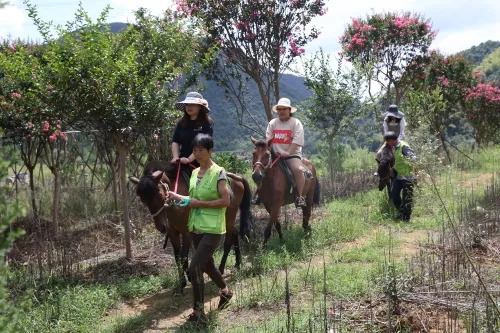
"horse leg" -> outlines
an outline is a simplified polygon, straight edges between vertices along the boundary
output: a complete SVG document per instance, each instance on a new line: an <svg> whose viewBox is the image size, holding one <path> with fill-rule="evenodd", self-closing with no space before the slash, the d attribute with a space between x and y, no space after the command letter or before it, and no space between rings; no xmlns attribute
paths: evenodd
<svg viewBox="0 0 500 333"><path fill-rule="evenodd" d="M274 224L279 236L280 242L284 242L283 233L282 234L281 222L280 224L279 220L278 218Z"/></svg>
<svg viewBox="0 0 500 333"><path fill-rule="evenodd" d="M188 269L189 267L188 259L189 257L189 252L191 247L192 241L191 236L189 232L185 233L182 233L182 241L181 260L183 273L183 277L187 276L188 280L191 282Z"/></svg>
<svg viewBox="0 0 500 333"><path fill-rule="evenodd" d="M236 269L240 270L242 260L239 242L239 238L238 233L236 230L233 233L233 245L235 257L235 265Z"/></svg>
<svg viewBox="0 0 500 333"><path fill-rule="evenodd" d="M221 274L223 274L228 256L233 245L233 232L226 232L226 234L224 242L224 249L223 254L219 268L218 268Z"/></svg>
<svg viewBox="0 0 500 333"><path fill-rule="evenodd" d="M179 279L179 283L176 289L182 293L184 288L187 284L186 279L184 273L182 255L182 248L181 244L180 235L178 232L172 232L170 239L173 247L175 260L178 271Z"/></svg>
<svg viewBox="0 0 500 333"><path fill-rule="evenodd" d="M309 220L311 216L312 210L313 205L315 188L316 184L311 181L306 198L306 206L302 208L303 217L303 221L302 226L306 235L308 235L312 230L310 225L309 224Z"/></svg>

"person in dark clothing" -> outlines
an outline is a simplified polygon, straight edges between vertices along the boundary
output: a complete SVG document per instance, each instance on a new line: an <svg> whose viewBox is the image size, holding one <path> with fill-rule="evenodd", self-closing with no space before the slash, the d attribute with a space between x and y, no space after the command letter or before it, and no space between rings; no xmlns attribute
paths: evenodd
<svg viewBox="0 0 500 333"><path fill-rule="evenodd" d="M415 180L413 162L416 158L416 155L406 142L400 141L396 133L392 132L387 132L384 137L386 143L394 148L394 165L393 170L395 171L391 183L390 196L395 206L399 210L400 218L404 221L409 221L412 212L413 190Z"/></svg>
<svg viewBox="0 0 500 333"><path fill-rule="evenodd" d="M178 122L174 130L171 147L172 151L172 163L181 163L183 171L187 171L190 176L192 168L188 164L192 164L198 168L199 164L192 153L192 143L197 134L204 133L213 136L213 126L214 122L208 114L210 110L208 106L208 102L204 99L202 95L197 92L189 92L183 101L177 103L175 108L184 111L184 115Z"/></svg>

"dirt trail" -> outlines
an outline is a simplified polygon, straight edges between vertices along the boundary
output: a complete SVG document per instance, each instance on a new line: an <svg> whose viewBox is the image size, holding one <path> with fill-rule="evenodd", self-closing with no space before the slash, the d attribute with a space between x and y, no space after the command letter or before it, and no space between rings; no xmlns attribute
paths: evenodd
<svg viewBox="0 0 500 333"><path fill-rule="evenodd" d="M166 290L146 298L138 299L123 305L109 314L108 318L121 318L126 319L137 315L148 319L148 327L144 332L150 333L173 332L180 328L185 322L191 311L191 285L185 288L183 295L174 295L171 290ZM234 294L231 306L217 314L219 324L223 327L229 328L250 323L262 323L276 315L279 311L283 310L284 305L280 304L266 305L252 309L239 309L235 306L238 295ZM414 254L418 247L418 243L426 239L428 235L426 231L418 230L419 231L404 232L393 235L401 242L396 248L398 255ZM332 254L336 251L326 251L327 255L315 255L308 261L296 263L289 271L290 280L301 270L308 267L320 269L325 261L326 265L335 259ZM373 232L354 241L336 244L335 248L337 253L361 247L369 242L377 232ZM206 287L205 306L207 313L217 308L219 297L214 285L209 282ZM309 297L308 293L298 293L292 295L294 304L302 302ZM285 270L279 270L271 273L281 279L285 279ZM231 286L231 275L230 271L225 276ZM383 231L385 228L379 227L377 231Z"/></svg>

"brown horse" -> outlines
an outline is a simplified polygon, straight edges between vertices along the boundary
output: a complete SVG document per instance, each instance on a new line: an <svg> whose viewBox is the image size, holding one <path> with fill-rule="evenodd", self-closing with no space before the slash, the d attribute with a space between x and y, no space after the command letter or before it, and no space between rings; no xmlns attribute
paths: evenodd
<svg viewBox="0 0 500 333"><path fill-rule="evenodd" d="M271 234L272 226L274 225L278 233L280 240L283 241L283 236L279 219L280 210L282 206L295 202L295 196L290 190L292 186L288 183L285 175L277 163L273 165L273 158L271 150L272 139L267 142L264 140L257 140L252 137L251 139L254 144L253 157L253 170L252 177L254 181L258 186L258 194L261 201L270 215L270 219L266 227L264 234L264 244L267 242ZM303 217L302 227L307 234L311 232L311 228L309 222L313 205L319 203L319 183L316 176L316 170L310 161L306 159L302 159L303 163L312 171L313 179L306 179L304 190L306 207L302 207Z"/></svg>
<svg viewBox="0 0 500 333"><path fill-rule="evenodd" d="M153 161L147 164L140 179L133 177L128 178L137 186L136 193L148 208L153 218L157 230L166 234L164 248L169 238L172 244L179 275L179 287L181 291L187 284L186 280L188 265L188 256L192 241L190 233L187 228L189 213L189 208L175 206L166 199L166 194L169 189L174 190L177 182L177 194L188 195L188 186L182 176L178 177L178 165L159 161ZM235 220L239 208L240 210L240 236L249 238L252 218L250 210L251 193L248 182L244 178L227 172L234 197L226 211L226 235L224 243L224 251L219 269L223 273L228 255L233 245L236 258L235 266L239 269L241 262L241 255L238 235L235 225Z"/></svg>
<svg viewBox="0 0 500 333"><path fill-rule="evenodd" d="M379 191L382 191L386 186L389 194L391 185L391 179L393 171L392 168L394 165L394 155L393 148L390 144L385 144L382 148L377 154L376 159L378 166L377 172L379 177Z"/></svg>

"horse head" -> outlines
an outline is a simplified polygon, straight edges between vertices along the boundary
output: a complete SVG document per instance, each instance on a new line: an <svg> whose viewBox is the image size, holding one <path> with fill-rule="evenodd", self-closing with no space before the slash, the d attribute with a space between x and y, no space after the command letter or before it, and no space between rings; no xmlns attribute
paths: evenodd
<svg viewBox="0 0 500 333"><path fill-rule="evenodd" d="M129 180L136 185L136 193L140 199L148 208L153 218L156 229L162 233L166 233L168 230L167 218L165 213L165 209L168 205L166 194L171 186L171 182L164 172L161 170L152 171L146 167L144 172L140 179L133 177L129 177Z"/></svg>
<svg viewBox="0 0 500 333"><path fill-rule="evenodd" d="M273 138L267 141L264 139L256 139L251 136L251 140L254 145L252 161L253 170L252 171L252 178L256 184L260 184L264 178L266 169L271 165L271 151L270 149Z"/></svg>
<svg viewBox="0 0 500 333"><path fill-rule="evenodd" d="M377 170L379 177L379 190L382 191L385 187L390 185L391 168L394 163L394 155L393 151L392 146L386 144L382 150L380 155L377 160L378 164L378 170Z"/></svg>

